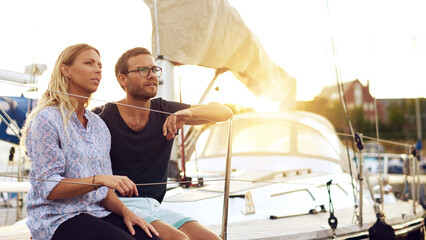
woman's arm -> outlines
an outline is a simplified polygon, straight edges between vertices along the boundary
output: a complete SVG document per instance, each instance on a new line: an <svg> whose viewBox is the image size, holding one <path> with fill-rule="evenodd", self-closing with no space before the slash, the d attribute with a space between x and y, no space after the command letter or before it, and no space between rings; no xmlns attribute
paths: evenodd
<svg viewBox="0 0 426 240"><path fill-rule="evenodd" d="M138 192L136 186L129 178L125 176L105 175L97 175L92 177L80 178L64 179L59 183L56 186L50 193L48 197L49 200L69 198L77 196L93 191L102 186L107 186L108 188L117 190L121 195L129 197L134 194L138 197ZM97 186L92 185L96 184Z"/></svg>
<svg viewBox="0 0 426 240"><path fill-rule="evenodd" d="M102 202L103 206L107 209L113 212L122 217L125 224L128 228L131 235L134 235L135 233L133 226L136 225L140 226L146 233L149 237L153 237L152 236L151 232L158 236L160 236L153 226L148 223L142 218L138 216L131 211L119 200L117 196L112 189L109 189L106 198Z"/></svg>
<svg viewBox="0 0 426 240"><path fill-rule="evenodd" d="M68 137L64 135L62 124L54 110L47 108L38 113L28 130L28 136L25 143L29 155L31 159L31 169L30 176L36 178L46 180L42 181L36 180L32 181L32 187L38 190L42 197L50 200L70 198L84 194L103 186L117 190L123 196L127 196L138 195L136 186L131 180L124 176L100 175L81 178L63 178L66 174L68 161L81 161L77 158L66 160L65 154L60 144L67 141ZM94 186L89 184L96 184L99 186Z"/></svg>

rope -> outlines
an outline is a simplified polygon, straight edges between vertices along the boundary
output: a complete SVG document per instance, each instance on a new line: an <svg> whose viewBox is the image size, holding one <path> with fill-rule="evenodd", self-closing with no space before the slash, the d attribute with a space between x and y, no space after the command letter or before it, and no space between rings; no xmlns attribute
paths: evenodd
<svg viewBox="0 0 426 240"><path fill-rule="evenodd" d="M231 178L231 181L241 182L262 183L276 184L279 183L291 185L305 185L321 187L326 185L319 183L294 182L275 181L261 180L238 179ZM0 174L0 177L24 179L28 180L45 181L62 183L79 184L84 185L95 186L99 187L103 185L100 184L86 183L67 181L53 180L39 178L29 177L22 177L24 176L19 177L17 176ZM162 182L153 182L149 183L135 184L137 186L146 186L163 185L181 183L189 183L193 182L188 180L187 181L173 180L172 181ZM225 179L223 178L219 178L215 179L211 179L201 180L204 182L216 182L225 181ZM334 185L340 185L338 184L331 184Z"/></svg>
<svg viewBox="0 0 426 240"><path fill-rule="evenodd" d="M141 107L133 105L125 104L121 103L113 102L106 100L84 96L73 94L55 91L49 90L45 91L61 94L87 99L89 99L100 102L106 103L110 103L114 104L133 108L143 110L151 111L163 114L179 116L173 113ZM398 142L380 139L366 136L363 136L364 138L374 140L378 140L383 143L386 143L400 146L404 147L408 147L412 145L408 144L403 144ZM338 136L354 138L352 134L335 132L333 131L319 131L317 132L326 133L337 134ZM235 116L232 118L237 119L243 119L249 121L257 122L266 123L266 121L264 121L256 119L250 119L243 117L239 116ZM1 80L0 79L0 83L2 83L23 87L28 88L28 86L24 84L14 83ZM199 118L192 117L191 119L199 120L212 121L208 119ZM306 127L305 128L299 127L298 127L298 129L311 129ZM279 124L285 126L289 126L291 125L283 124Z"/></svg>
<svg viewBox="0 0 426 240"><path fill-rule="evenodd" d="M147 108L137 106L133 105L126 104L115 102L113 102L105 100L93 98L91 97L83 96L75 94L67 93L56 91L51 90L47 90L45 91L59 94L68 95L74 97L80 98L93 100L106 103L110 103L123 106L135 108L137 109L150 111L164 114L169 115L176 115L174 114L169 112L163 111Z"/></svg>

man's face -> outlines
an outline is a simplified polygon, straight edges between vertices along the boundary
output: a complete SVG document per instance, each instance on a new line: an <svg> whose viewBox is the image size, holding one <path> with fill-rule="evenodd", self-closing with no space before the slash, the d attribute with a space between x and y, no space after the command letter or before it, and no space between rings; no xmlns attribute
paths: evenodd
<svg viewBox="0 0 426 240"><path fill-rule="evenodd" d="M159 82L158 77L154 76L151 70L148 70L148 75L144 76L137 71L131 72L127 74L128 83L127 84L126 92L134 98L143 100L147 100L152 98L156 96L158 88L158 84ZM157 66L152 56L148 54L143 54L129 58L128 63L128 71L130 71L141 68L151 68Z"/></svg>

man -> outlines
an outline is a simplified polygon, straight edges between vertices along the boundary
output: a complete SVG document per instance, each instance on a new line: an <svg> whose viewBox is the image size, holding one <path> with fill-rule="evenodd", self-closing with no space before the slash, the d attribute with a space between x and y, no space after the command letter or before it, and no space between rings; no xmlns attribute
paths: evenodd
<svg viewBox="0 0 426 240"><path fill-rule="evenodd" d="M156 65L155 61L150 52L144 48L134 48L124 53L116 63L115 72L117 80L126 93L126 97L115 104L109 103L94 110L105 122L110 130L112 139L111 156L113 173L117 175L126 175L137 184L166 182L170 156L174 138L180 128L185 124L201 124L209 121L226 121L232 116L232 111L222 104L212 103L200 106L190 106L182 103L166 101L160 98L151 99L156 96L162 69ZM166 184L154 185L138 186L139 197L120 198L128 208L153 225L163 240L174 239L220 239L216 234L193 219L171 211L167 209L161 209L160 205L166 192Z"/></svg>

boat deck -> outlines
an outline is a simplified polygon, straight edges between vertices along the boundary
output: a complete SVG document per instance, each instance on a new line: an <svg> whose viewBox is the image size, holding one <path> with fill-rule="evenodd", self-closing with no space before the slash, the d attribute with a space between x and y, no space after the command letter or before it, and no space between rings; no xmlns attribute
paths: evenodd
<svg viewBox="0 0 426 240"><path fill-rule="evenodd" d="M227 235L227 239L235 240L262 239L274 240L283 239L331 239L332 232L328 224L329 212L292 217L282 218L272 220L268 219L264 220L254 220L241 223L232 223L228 224ZM337 239L344 239L349 237L353 237L357 235L364 235L367 230L376 222L373 209L364 209L363 229L352 223L353 211L349 209L335 211L335 216L338 220L338 224L336 232ZM417 215L413 214L412 205L408 204L401 204L394 209L386 211L385 205L386 223L391 224L401 224L404 222L409 222L409 224L414 226L416 222L423 222L423 210L421 206L417 206ZM220 236L222 227L219 225L213 225L208 227Z"/></svg>
<svg viewBox="0 0 426 240"><path fill-rule="evenodd" d="M234 240L246 240L265 239L269 240L288 239L331 239L332 233L328 224L329 212L322 212L320 213L294 217L280 218L275 220L265 219L248 221L243 223L232 223L228 224L227 235L227 239ZM358 235L363 235L376 221L372 209L364 209L365 214L363 227L362 229L352 223L353 212L350 208L343 210L336 210L335 215L338 220L338 224L336 234L339 240ZM392 206L399 209L387 209L385 204L386 222L389 224L401 224L401 226L408 225L415 227L418 222L423 223L423 210L421 206L417 206L417 215L413 215L412 204L408 202L397 206ZM22 221L21 224L3 227L0 227L0 239L5 240L30 240L30 235L29 230ZM209 228L219 235L222 229L221 225L210 225Z"/></svg>

